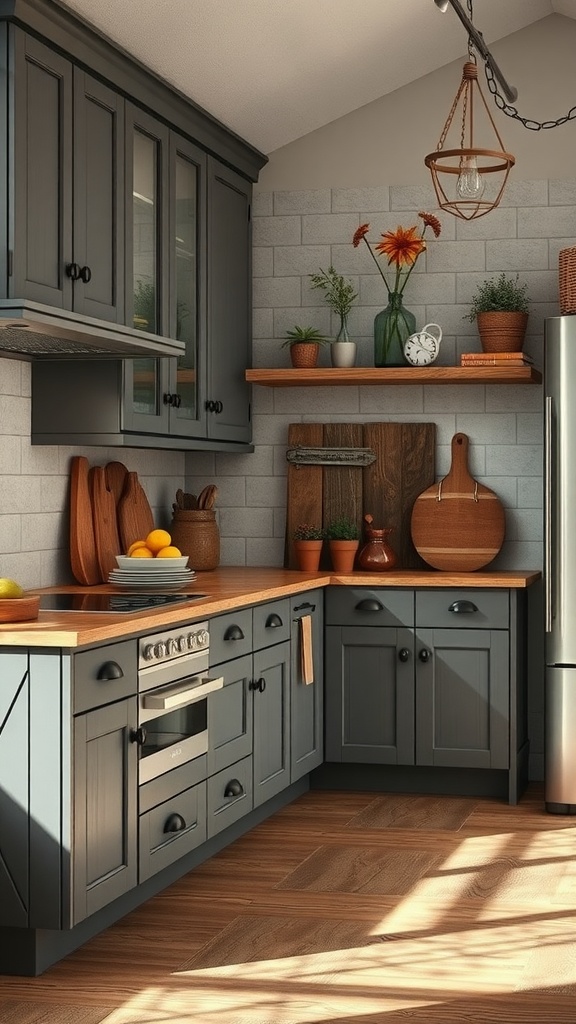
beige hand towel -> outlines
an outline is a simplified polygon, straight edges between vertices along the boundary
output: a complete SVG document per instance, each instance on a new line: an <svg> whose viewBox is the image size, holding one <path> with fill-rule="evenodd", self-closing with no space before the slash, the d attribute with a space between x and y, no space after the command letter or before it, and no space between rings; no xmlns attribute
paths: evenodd
<svg viewBox="0 0 576 1024"><path fill-rule="evenodd" d="M313 650L312 635L312 617L308 615L300 617L300 646L301 674L303 683L307 685L312 684L314 680Z"/></svg>

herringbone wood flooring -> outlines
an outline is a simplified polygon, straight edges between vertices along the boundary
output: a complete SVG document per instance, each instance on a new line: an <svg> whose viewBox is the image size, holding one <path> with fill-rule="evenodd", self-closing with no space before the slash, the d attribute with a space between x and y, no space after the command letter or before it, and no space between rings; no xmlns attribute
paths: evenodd
<svg viewBox="0 0 576 1024"><path fill-rule="evenodd" d="M315 791L309 792L37 979L0 978L0 1020L5 1024L342 1024L441 1024L458 1021L467 1024L576 1024L576 820L545 814L541 789L532 787L517 808L489 800Z"/></svg>

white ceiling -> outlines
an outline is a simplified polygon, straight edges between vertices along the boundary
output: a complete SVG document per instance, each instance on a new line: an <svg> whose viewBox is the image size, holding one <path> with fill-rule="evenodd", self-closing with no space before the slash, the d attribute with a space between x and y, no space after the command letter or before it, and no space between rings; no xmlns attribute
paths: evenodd
<svg viewBox="0 0 576 1024"><path fill-rule="evenodd" d="M66 5L250 143L266 154L466 54L467 34L451 7L443 15L432 0L98 0L66 0ZM488 45L555 12L576 19L576 0L475 0L474 24Z"/></svg>

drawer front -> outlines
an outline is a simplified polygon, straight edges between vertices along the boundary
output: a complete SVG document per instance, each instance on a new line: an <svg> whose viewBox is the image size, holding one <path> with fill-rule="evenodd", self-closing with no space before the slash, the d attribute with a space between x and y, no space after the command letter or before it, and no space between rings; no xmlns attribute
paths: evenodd
<svg viewBox="0 0 576 1024"><path fill-rule="evenodd" d="M258 650L288 640L290 636L290 599L284 599L253 607L253 649Z"/></svg>
<svg viewBox="0 0 576 1024"><path fill-rule="evenodd" d="M507 629L509 625L509 590L459 589L417 590L416 595L416 622L419 627L444 628L476 628Z"/></svg>
<svg viewBox="0 0 576 1024"><path fill-rule="evenodd" d="M115 644L111 644L75 654L73 659L74 687L74 713L76 714L131 696L137 692L137 640L128 640Z"/></svg>
<svg viewBox="0 0 576 1024"><path fill-rule="evenodd" d="M247 608L213 618L209 621L210 644L210 666L214 665L252 652L252 608Z"/></svg>
<svg viewBox="0 0 576 1024"><path fill-rule="evenodd" d="M207 813L209 838L217 834L252 810L253 806L252 757L249 756L220 772L208 780L208 808Z"/></svg>
<svg viewBox="0 0 576 1024"><path fill-rule="evenodd" d="M329 587L326 595L325 620L327 625L371 625L393 627L412 626L414 622L414 591L410 589L405 591L396 589L343 586L341 587Z"/></svg>
<svg viewBox="0 0 576 1024"><path fill-rule="evenodd" d="M140 816L139 823L139 881L142 882L197 847L206 841L206 783L202 782Z"/></svg>
<svg viewBox="0 0 576 1024"><path fill-rule="evenodd" d="M253 693L251 685L253 679L252 656L246 656L220 665L217 669L218 674L223 676L224 687L208 696L208 774L213 775L252 753L253 733Z"/></svg>
<svg viewBox="0 0 576 1024"><path fill-rule="evenodd" d="M187 790L206 779L208 774L207 761L207 756L203 754L163 774L140 786L138 790L139 813L142 814Z"/></svg>

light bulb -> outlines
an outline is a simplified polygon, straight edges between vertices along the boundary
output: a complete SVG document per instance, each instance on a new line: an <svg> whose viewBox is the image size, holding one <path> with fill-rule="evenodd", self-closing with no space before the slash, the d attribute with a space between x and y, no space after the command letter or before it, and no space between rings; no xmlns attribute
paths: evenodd
<svg viewBox="0 0 576 1024"><path fill-rule="evenodd" d="M476 158L472 156L468 156L463 158L457 183L456 190L461 199L468 199L477 200L481 199L485 189L485 181L478 170L477 165Z"/></svg>

